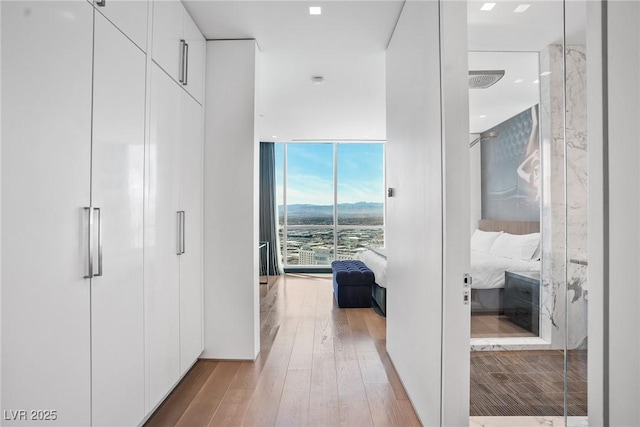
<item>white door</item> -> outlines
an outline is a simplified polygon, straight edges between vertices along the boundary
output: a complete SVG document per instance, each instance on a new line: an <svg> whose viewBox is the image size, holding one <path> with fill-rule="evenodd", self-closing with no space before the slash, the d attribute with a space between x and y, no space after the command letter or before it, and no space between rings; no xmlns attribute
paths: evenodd
<svg viewBox="0 0 640 427"><path fill-rule="evenodd" d="M2 10L2 308L2 410L26 411L8 416L22 420L3 420L3 425L41 425L86 426L90 424L90 280L84 279L88 267L86 222L83 208L90 205L91 111L93 9L87 2L52 2L2 1Z"/></svg>
<svg viewBox="0 0 640 427"><path fill-rule="evenodd" d="M203 351L203 315L202 311L203 297L202 239L203 229L202 207L203 193L203 108L187 94L182 93L182 110L183 136L180 149L181 153L180 201L181 209L184 213L184 231L185 235L183 252L180 258L180 327L181 373L185 372Z"/></svg>
<svg viewBox="0 0 640 427"><path fill-rule="evenodd" d="M150 134L148 151L145 223L145 328L147 344L146 353L149 397L147 410L152 409L169 391L180 377L179 303L180 293L179 287L178 224L180 165L179 161L181 134L181 97L185 93L165 72L153 63L151 73L151 93Z"/></svg>
<svg viewBox="0 0 640 427"><path fill-rule="evenodd" d="M95 8L117 27L143 51L147 51L147 32L148 10L149 3L148 0L102 0L102 2L94 0Z"/></svg>
<svg viewBox="0 0 640 427"><path fill-rule="evenodd" d="M96 229L101 226L102 254L94 260L94 273L102 275L92 278L91 312L92 352L92 425L97 426L134 425L144 418L144 342L143 319L143 200L145 108L145 54L100 14L96 14L95 25L92 178L92 206L100 210L94 210Z"/></svg>

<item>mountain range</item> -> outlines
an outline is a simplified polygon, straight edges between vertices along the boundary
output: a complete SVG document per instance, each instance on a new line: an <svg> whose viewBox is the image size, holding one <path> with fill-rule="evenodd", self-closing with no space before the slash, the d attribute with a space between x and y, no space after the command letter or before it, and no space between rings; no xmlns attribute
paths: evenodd
<svg viewBox="0 0 640 427"><path fill-rule="evenodd" d="M361 215L366 216L371 215L382 216L384 209L384 203L364 202L358 202L356 203L341 203L337 205L339 214L344 214ZM287 212L289 216L333 216L333 205L291 204L293 205L287 205ZM283 212L283 205L279 205L278 210L281 215Z"/></svg>

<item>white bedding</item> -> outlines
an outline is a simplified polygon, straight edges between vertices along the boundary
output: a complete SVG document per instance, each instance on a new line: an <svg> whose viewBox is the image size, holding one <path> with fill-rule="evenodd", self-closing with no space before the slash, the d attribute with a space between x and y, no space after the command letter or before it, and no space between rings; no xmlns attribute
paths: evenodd
<svg viewBox="0 0 640 427"><path fill-rule="evenodd" d="M370 249L365 251L360 254L360 259L366 264L368 268L372 270L375 276L375 283L382 287L387 288L387 253L385 248L376 248L374 249Z"/></svg>
<svg viewBox="0 0 640 427"><path fill-rule="evenodd" d="M471 251L471 265L472 289L487 289L504 288L504 281L505 271L524 272L529 272L540 271L540 260L528 261L500 257L477 251Z"/></svg>

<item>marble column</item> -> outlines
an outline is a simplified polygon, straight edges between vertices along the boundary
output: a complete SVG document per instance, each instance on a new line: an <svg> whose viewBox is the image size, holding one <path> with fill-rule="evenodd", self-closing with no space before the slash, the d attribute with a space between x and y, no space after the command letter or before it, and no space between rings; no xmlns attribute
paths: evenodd
<svg viewBox="0 0 640 427"><path fill-rule="evenodd" d="M563 64L562 45L550 45L540 53L540 76L541 102L540 107L543 179L542 224L542 248L543 252L541 294L541 319L540 336L551 343L552 348L564 348L565 338L570 349L586 347L587 329L587 189L586 86L586 50L584 46L566 46L566 89L563 85ZM565 189L565 136L567 141L566 152L566 194ZM566 125L563 111L566 107ZM565 214L568 219L565 228Z"/></svg>

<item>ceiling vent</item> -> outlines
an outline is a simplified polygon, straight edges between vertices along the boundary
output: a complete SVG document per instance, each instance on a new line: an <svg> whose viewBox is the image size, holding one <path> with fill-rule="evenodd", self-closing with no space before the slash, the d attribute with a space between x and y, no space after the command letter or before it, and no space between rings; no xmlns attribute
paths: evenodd
<svg viewBox="0 0 640 427"><path fill-rule="evenodd" d="M468 78L469 82L469 89L484 89L488 88L494 84L498 81L504 76L505 72L504 70L474 70L469 72Z"/></svg>

